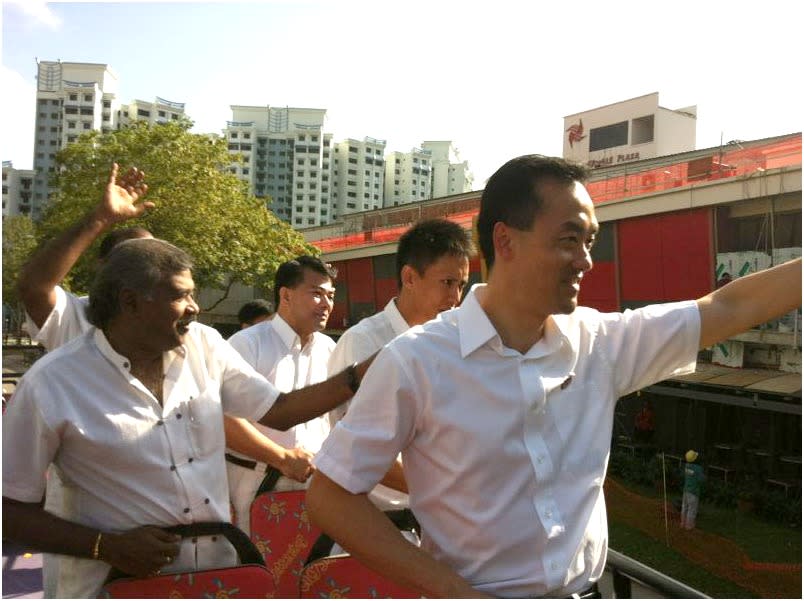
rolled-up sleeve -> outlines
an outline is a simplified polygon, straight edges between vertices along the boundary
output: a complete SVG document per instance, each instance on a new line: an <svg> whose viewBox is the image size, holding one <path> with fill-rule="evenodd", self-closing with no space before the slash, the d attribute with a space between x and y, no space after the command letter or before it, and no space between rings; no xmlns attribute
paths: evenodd
<svg viewBox="0 0 804 601"><path fill-rule="evenodd" d="M338 423L314 459L314 464L321 472L347 490L355 494L368 492L384 477L391 464L412 439L415 433L422 405L422 401L405 369L396 348L386 347L378 355L365 375L345 417Z"/></svg>

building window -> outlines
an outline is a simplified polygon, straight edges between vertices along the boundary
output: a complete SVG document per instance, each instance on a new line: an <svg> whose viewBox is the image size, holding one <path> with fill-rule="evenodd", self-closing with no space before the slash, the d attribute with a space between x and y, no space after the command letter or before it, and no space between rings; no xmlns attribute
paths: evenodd
<svg viewBox="0 0 804 601"><path fill-rule="evenodd" d="M69 94L69 100L73 101L77 101L78 96L76 95L78 94Z"/></svg>
<svg viewBox="0 0 804 601"><path fill-rule="evenodd" d="M137 111L137 115L139 116L146 117L150 117L150 111L143 109L138 109Z"/></svg>
<svg viewBox="0 0 804 601"><path fill-rule="evenodd" d="M161 117L165 117L166 115L165 111L158 111L158 116Z"/></svg>
<svg viewBox="0 0 804 601"><path fill-rule="evenodd" d="M628 121L625 121L602 127L591 129L589 139L589 152L623 146L628 144Z"/></svg>
<svg viewBox="0 0 804 601"><path fill-rule="evenodd" d="M632 120L632 137L631 144L639 144L651 142L654 140L654 115L648 115L643 117L637 118Z"/></svg>
<svg viewBox="0 0 804 601"><path fill-rule="evenodd" d="M93 100L93 96L90 94L85 94L84 97L84 101L89 102L90 102Z"/></svg>

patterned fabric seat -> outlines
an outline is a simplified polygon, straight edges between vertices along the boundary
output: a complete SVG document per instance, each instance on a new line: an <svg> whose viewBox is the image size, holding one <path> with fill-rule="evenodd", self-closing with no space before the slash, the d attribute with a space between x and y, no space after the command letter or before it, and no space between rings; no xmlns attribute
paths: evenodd
<svg viewBox="0 0 804 601"><path fill-rule="evenodd" d="M372 571L350 555L338 555L318 559L306 565L302 571L299 589L299 598L360 598L364 599L379 598L421 598L421 594L396 584Z"/></svg>
<svg viewBox="0 0 804 601"><path fill-rule="evenodd" d="M224 598L265 598L274 596L274 579L265 567L257 565L247 565L228 568L158 576L143 579L131 578L118 579L106 585L99 596L101 598L147 598L160 599L183 598L209 599Z"/></svg>
<svg viewBox="0 0 804 601"><path fill-rule="evenodd" d="M306 509L305 500L306 491L265 492L257 496L251 506L251 540L263 556L266 566L273 578L276 598L297 598L299 593L299 578L308 556L321 531L310 522Z"/></svg>

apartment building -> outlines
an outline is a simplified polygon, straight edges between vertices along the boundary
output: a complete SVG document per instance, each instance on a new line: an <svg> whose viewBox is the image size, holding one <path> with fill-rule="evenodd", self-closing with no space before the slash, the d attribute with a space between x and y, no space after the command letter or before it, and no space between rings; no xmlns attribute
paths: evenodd
<svg viewBox="0 0 804 601"><path fill-rule="evenodd" d="M185 103L175 102L156 97L154 101L150 102L141 100L135 100L128 104L122 105L117 112L117 128L124 127L135 121L145 121L151 124L167 123L173 121L177 121L185 115Z"/></svg>
<svg viewBox="0 0 804 601"><path fill-rule="evenodd" d="M337 143L333 146L334 159L332 176L336 186L333 192L333 212L330 221L346 214L382 208L383 204L385 165L384 157L386 141L365 136L364 140L347 139Z"/></svg>
<svg viewBox="0 0 804 601"><path fill-rule="evenodd" d="M55 156L57 151L77 139L80 134L90 130L109 131L116 126L118 78L114 71L106 64L37 61L37 84L33 171L34 177L30 214L35 219L39 219L52 193L48 181L55 172Z"/></svg>
<svg viewBox="0 0 804 601"><path fill-rule="evenodd" d="M474 177L469 168L468 161L461 161L458 150L451 141L424 141L420 147L431 152L432 175L431 180L431 198L438 198L472 191Z"/></svg>
<svg viewBox="0 0 804 601"><path fill-rule="evenodd" d="M11 161L3 161L2 166L2 217L23 214L32 214L33 187L35 174L35 170L27 170L15 169Z"/></svg>
<svg viewBox="0 0 804 601"><path fill-rule="evenodd" d="M332 135L323 132L326 109L283 107L231 105L232 118L223 132L231 154L240 156L241 161L232 165L230 170L248 183L252 193L258 198L271 198L270 209L281 219L298 228L329 223L332 209L331 196L331 154Z"/></svg>
<svg viewBox="0 0 804 601"><path fill-rule="evenodd" d="M387 155L385 169L384 207L391 207L420 201L431 198L431 152L422 148L413 148L410 152L406 153L395 151Z"/></svg>

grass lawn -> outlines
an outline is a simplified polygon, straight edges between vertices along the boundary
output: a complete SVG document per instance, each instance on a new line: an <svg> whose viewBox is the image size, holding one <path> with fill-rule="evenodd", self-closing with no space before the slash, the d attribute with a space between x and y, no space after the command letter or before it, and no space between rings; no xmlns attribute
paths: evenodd
<svg viewBox="0 0 804 601"><path fill-rule="evenodd" d="M802 535L800 527L793 528L765 520L753 514L748 514L702 502L699 509L696 525L699 529L716 534L733 541L755 562L800 564L802 556ZM640 495L652 498L662 497L653 487L647 487L624 482L616 477L618 482ZM674 501L680 498L678 493L669 495L670 499Z"/></svg>
<svg viewBox="0 0 804 601"><path fill-rule="evenodd" d="M635 559L712 597L719 598L757 598L753 593L738 586L732 582L715 576L687 559L682 555L674 550L665 546L665 544L647 536L637 529L610 520L609 525L610 544L611 548Z"/></svg>

